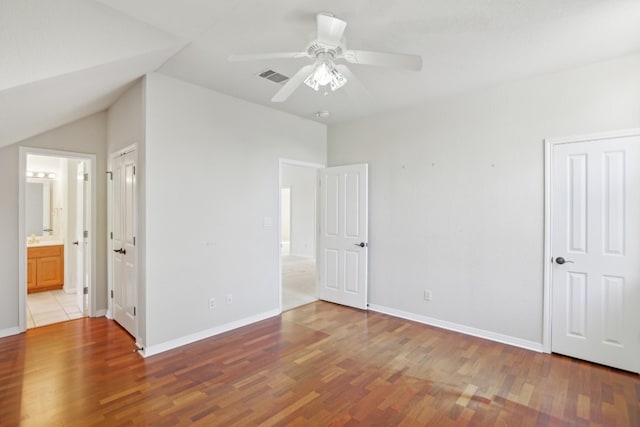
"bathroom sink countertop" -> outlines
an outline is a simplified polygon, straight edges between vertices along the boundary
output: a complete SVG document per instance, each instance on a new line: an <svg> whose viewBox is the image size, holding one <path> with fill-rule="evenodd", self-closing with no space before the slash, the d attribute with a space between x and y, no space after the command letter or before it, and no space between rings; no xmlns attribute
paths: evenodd
<svg viewBox="0 0 640 427"><path fill-rule="evenodd" d="M37 247L48 246L63 245L63 241L59 240L43 240L35 243L31 243L27 242L27 247Z"/></svg>

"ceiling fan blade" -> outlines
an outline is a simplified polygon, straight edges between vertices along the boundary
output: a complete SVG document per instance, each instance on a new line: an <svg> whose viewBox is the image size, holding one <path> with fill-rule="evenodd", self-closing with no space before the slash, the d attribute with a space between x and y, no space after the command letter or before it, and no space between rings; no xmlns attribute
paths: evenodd
<svg viewBox="0 0 640 427"><path fill-rule="evenodd" d="M400 68L417 71L422 70L422 57L418 55L376 52L357 50L346 50L343 55L345 60L352 63L379 66Z"/></svg>
<svg viewBox="0 0 640 427"><path fill-rule="evenodd" d="M312 64L303 67L292 77L288 80L278 92L272 97L271 102L282 102L286 100L303 82L313 71L316 65Z"/></svg>
<svg viewBox="0 0 640 427"><path fill-rule="evenodd" d="M251 54L234 54L229 56L228 59L231 62L249 61L271 59L288 59L308 57L309 56L307 52L280 52L278 53L273 53Z"/></svg>
<svg viewBox="0 0 640 427"><path fill-rule="evenodd" d="M339 19L329 15L320 13L316 15L317 27L317 38L318 42L334 47L339 45L345 30L347 23Z"/></svg>
<svg viewBox="0 0 640 427"><path fill-rule="evenodd" d="M355 76L349 69L346 65L342 64L337 64L336 69L345 77L347 81L343 88L347 93L350 97L360 102L365 102L371 98L370 94L366 88Z"/></svg>

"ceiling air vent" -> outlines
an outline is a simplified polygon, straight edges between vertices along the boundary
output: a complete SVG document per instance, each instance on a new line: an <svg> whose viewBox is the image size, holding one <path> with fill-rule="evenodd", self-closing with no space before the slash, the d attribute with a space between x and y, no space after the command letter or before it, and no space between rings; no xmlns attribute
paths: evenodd
<svg viewBox="0 0 640 427"><path fill-rule="evenodd" d="M279 84L281 84L285 82L290 78L274 71L270 69L268 69L259 73L258 76Z"/></svg>

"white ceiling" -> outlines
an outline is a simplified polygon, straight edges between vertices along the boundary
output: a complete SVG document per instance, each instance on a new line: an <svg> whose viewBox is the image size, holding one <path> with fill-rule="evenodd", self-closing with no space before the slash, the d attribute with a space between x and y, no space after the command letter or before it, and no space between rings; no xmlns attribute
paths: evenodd
<svg viewBox="0 0 640 427"><path fill-rule="evenodd" d="M130 81L153 70L256 103L326 123L335 123L416 104L429 99L537 74L555 71L640 51L640 0L347 0L282 0L274 1L252 0L59 0L53 3L35 0L1 0L0 5L0 50L4 59L0 62L0 146L60 124L109 106ZM269 100L281 86L255 76L267 67L290 77L310 59L256 61L248 63L229 63L226 58L232 53L254 53L303 50L315 33L315 14L322 11L331 12L348 23L345 34L348 46L355 49L422 54L425 66L418 72L350 64L350 68L372 95L370 100L353 100L342 89L324 96L302 85L287 101L276 105ZM325 119L315 118L314 112L327 109L331 115Z"/></svg>

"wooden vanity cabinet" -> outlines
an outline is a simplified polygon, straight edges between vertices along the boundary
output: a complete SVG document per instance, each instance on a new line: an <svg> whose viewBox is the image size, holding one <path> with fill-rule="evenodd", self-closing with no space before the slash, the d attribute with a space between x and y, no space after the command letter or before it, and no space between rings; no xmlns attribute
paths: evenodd
<svg viewBox="0 0 640 427"><path fill-rule="evenodd" d="M28 293L62 289L64 282L64 245L27 247L27 281Z"/></svg>

